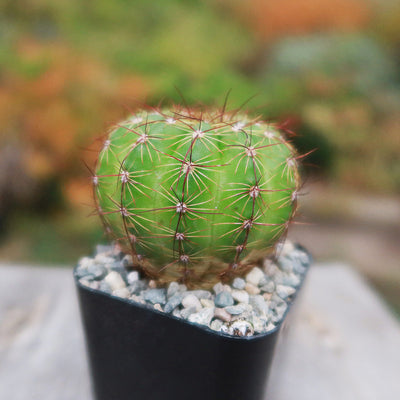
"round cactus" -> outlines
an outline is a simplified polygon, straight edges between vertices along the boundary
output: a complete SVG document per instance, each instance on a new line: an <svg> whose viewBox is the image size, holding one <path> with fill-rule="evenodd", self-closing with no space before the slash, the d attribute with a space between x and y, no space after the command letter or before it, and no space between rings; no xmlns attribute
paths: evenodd
<svg viewBox="0 0 400 400"><path fill-rule="evenodd" d="M113 128L100 151L93 181L97 210L107 231L124 249L132 254L134 264L159 282L181 281L193 287L206 287L244 273L273 251L275 244L286 232L296 208L299 179L295 150L273 124L251 119L246 115L218 111L200 111L186 109L140 111Z"/></svg>

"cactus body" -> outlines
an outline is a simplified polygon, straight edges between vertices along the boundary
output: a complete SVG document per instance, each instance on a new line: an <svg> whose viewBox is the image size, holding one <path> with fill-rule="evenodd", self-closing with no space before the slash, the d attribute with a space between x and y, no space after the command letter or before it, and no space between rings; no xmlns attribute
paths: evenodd
<svg viewBox="0 0 400 400"><path fill-rule="evenodd" d="M193 286L210 286L218 281L242 274L269 252L286 230L295 210L299 182L295 150L272 125L232 114L219 112L198 112L187 110L139 112L115 127L105 142L99 156L93 181L97 207L106 229L133 257L134 263L152 277L164 282L179 280Z"/></svg>

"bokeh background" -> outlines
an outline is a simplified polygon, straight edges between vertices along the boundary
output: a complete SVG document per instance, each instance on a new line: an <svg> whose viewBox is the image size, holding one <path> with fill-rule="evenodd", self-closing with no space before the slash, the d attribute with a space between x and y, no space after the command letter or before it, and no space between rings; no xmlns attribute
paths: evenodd
<svg viewBox="0 0 400 400"><path fill-rule="evenodd" d="M308 247L318 261L333 260L344 261L361 271L400 316L400 4L395 0L179 0L158 1L137 0L2 0L0 7L0 261L72 267L80 256L91 252L95 244L104 240L98 221L91 214L89 174L83 160L90 165L93 161L98 139L111 124L143 104L181 102L222 105L229 92L229 108L242 106L266 117L283 121L298 134L294 141L303 154L317 148L304 162L306 180L298 223L292 228L291 236Z"/></svg>

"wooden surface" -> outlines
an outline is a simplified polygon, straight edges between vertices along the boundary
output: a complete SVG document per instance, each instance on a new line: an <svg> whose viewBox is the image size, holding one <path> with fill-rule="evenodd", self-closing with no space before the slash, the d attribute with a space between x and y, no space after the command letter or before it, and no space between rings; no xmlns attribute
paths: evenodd
<svg viewBox="0 0 400 400"><path fill-rule="evenodd" d="M268 400L359 400L400 399L400 325L379 298L365 283L361 278L345 266L331 264L313 267L297 307L296 317L275 359L269 387ZM15 400L91 400L90 388L79 315L71 273L69 269L51 268L36 268L0 265L0 399Z"/></svg>

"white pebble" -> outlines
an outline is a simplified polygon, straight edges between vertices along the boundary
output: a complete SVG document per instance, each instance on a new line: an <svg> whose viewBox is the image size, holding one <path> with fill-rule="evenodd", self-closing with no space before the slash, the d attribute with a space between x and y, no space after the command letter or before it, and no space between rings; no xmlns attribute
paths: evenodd
<svg viewBox="0 0 400 400"><path fill-rule="evenodd" d="M246 281L251 284L257 286L262 278L264 277L264 273L263 272L260 268L256 267L254 267L246 276Z"/></svg>
<svg viewBox="0 0 400 400"><path fill-rule="evenodd" d="M138 271L134 271L130 272L127 276L128 283L131 284L134 282L138 281L139 279L139 275Z"/></svg>
<svg viewBox="0 0 400 400"><path fill-rule="evenodd" d="M114 271L112 271L105 277L104 281L108 283L113 291L119 289L127 287L124 281L118 272Z"/></svg>
<svg viewBox="0 0 400 400"><path fill-rule="evenodd" d="M296 292L296 289L289 286L279 285L277 285L276 290L277 294L280 298L285 299Z"/></svg>
<svg viewBox="0 0 400 400"><path fill-rule="evenodd" d="M245 290L251 295L255 295L260 293L260 289L256 286L250 283L246 283Z"/></svg>
<svg viewBox="0 0 400 400"><path fill-rule="evenodd" d="M202 308L202 306L199 300L195 295L191 294L189 294L182 299L182 304L184 307L185 308L189 308L194 307L198 313Z"/></svg>
<svg viewBox="0 0 400 400"><path fill-rule="evenodd" d="M215 306L213 301L208 299L203 298L199 300L201 301L200 302L203 307L213 307Z"/></svg>
<svg viewBox="0 0 400 400"><path fill-rule="evenodd" d="M119 288L114 290L113 293L113 295L123 298L128 298L130 297L130 293L128 289L125 287L121 288Z"/></svg>
<svg viewBox="0 0 400 400"><path fill-rule="evenodd" d="M232 294L233 299L240 303L248 303L249 301L249 293L244 290L233 290L231 294Z"/></svg>

